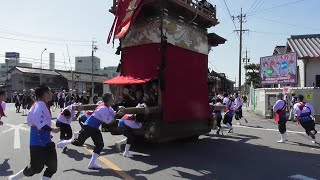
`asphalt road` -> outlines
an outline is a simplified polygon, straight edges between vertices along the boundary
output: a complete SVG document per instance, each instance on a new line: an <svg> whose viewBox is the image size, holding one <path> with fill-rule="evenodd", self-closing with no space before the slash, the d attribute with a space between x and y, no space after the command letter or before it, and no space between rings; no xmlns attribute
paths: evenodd
<svg viewBox="0 0 320 180"><path fill-rule="evenodd" d="M114 149L114 142L124 137L120 136L113 136L108 133L103 134L105 143L105 147L98 163L104 167L102 170L95 171L87 169L87 165L91 156L92 141L88 139L86 147L79 147L69 146L68 154L62 154L60 149L57 149L58 155L58 171L52 179L57 180L77 180L100 179L159 179L163 180L180 179L205 179L232 180L236 179L257 180L271 180L294 179L289 176L302 177L307 177L315 179L320 179L320 146L312 144L310 139L304 133L301 127L288 122L288 135L289 141L284 144L279 144L275 142L279 139L279 134L277 131L277 126L273 121L262 119L245 111L244 114L250 122L241 126L235 125L234 133L228 134L226 131L224 136L217 136L214 129L208 136L201 136L198 141L190 142L173 142L156 146L142 145L132 147L134 158L130 159L122 157L123 156ZM9 118L4 118L5 125L0 128L0 179L6 179L7 176L17 172L27 166L29 161L29 128L25 123L27 118L15 113L13 104L9 104L6 114ZM80 130L77 122L72 125L74 131ZM40 179L41 175L37 175L28 179ZM54 141L58 143L58 135L55 135ZM58 113L57 111L53 113L54 118ZM320 140L319 133L316 137ZM316 129L320 130L319 125Z"/></svg>

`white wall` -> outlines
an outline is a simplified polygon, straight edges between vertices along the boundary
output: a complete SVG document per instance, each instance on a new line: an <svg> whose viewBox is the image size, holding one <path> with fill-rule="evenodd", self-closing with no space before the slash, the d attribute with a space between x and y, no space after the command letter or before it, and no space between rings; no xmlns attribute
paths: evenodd
<svg viewBox="0 0 320 180"><path fill-rule="evenodd" d="M110 92L110 85L106 84L103 84L103 93L107 93Z"/></svg>
<svg viewBox="0 0 320 180"><path fill-rule="evenodd" d="M273 103L274 105L274 99L276 94L280 92L284 92L282 88L261 88L259 89L255 89L255 94L257 102L255 110L254 109L255 113L264 116L266 116L268 110L268 106L272 106ZM302 94L305 98L305 102L309 102L314 106L316 113L316 114L320 114L320 88L312 88L314 87L308 88L299 88L295 87L290 89L293 91L298 95L298 94ZM311 94L311 100L307 100L307 94ZM267 102L270 101L272 102Z"/></svg>
<svg viewBox="0 0 320 180"><path fill-rule="evenodd" d="M307 66L306 64L307 70L307 77L306 79L307 87L313 87L313 83L316 83L316 75L320 75L320 57L319 59L309 60Z"/></svg>
<svg viewBox="0 0 320 180"><path fill-rule="evenodd" d="M303 60L298 60L297 65L299 66L299 70L298 74L299 72L298 78L299 76L298 81L298 87L304 87L304 79L305 81L304 77L305 79L304 74L304 64Z"/></svg>
<svg viewBox="0 0 320 180"><path fill-rule="evenodd" d="M84 57L76 57L75 60L75 71L80 72L84 72L91 73L92 71L92 63L91 56L88 56ZM100 70L100 58L94 57L94 71L99 70Z"/></svg>

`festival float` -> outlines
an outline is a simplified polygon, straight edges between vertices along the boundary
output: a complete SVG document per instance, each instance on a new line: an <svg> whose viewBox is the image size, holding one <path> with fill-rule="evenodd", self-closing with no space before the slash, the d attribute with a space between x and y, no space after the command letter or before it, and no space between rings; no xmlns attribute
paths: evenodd
<svg viewBox="0 0 320 180"><path fill-rule="evenodd" d="M120 75L103 83L118 87L117 96L119 96L124 86L133 85L145 84L155 80L158 84L158 101L156 106L150 107L129 107L124 109L125 113L142 115L138 121L143 123L143 128L138 130L134 130L134 134L139 138L149 142L157 143L179 139L196 139L201 135L208 134L211 130L213 126L213 121L208 100L208 86L207 82L208 68L208 55L212 47L223 44L226 40L214 33L208 33L208 29L219 24L216 14L216 7L208 3L194 2L190 0L113 0L113 6L109 11L115 15L114 22L108 38L108 43L114 43L118 39L120 46L116 49L121 56L119 65ZM112 134L116 134L116 123L107 128Z"/></svg>

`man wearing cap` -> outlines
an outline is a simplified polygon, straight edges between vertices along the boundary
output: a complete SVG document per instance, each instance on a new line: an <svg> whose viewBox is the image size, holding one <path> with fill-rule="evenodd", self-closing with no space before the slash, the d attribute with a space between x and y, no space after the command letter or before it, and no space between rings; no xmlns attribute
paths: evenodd
<svg viewBox="0 0 320 180"><path fill-rule="evenodd" d="M277 96L277 101L275 105L273 106L273 110L275 113L275 121L278 122L278 127L280 134L281 139L278 141L276 142L280 143L284 143L287 139L286 134L286 124L287 120L286 111L286 102L287 101L283 100L284 95L282 93L278 93Z"/></svg>
<svg viewBox="0 0 320 180"><path fill-rule="evenodd" d="M296 95L294 91L292 91L291 94L292 98L290 102L290 110L289 119L290 121L294 120L294 114L293 111L294 113L294 108L293 107L297 102L297 97L295 97Z"/></svg>
<svg viewBox="0 0 320 180"><path fill-rule="evenodd" d="M304 102L304 96L302 95L298 95L297 101L298 101L294 106L294 113L298 124L299 122L301 125L305 130L307 135L311 137L313 143L317 143L316 138L315 136L317 132L315 129L315 123L312 117L315 113L315 110L313 106L309 103Z"/></svg>

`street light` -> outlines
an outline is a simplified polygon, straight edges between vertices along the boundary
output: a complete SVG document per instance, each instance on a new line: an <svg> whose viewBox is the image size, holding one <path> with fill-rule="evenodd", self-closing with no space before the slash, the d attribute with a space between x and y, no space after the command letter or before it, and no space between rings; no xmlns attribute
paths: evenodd
<svg viewBox="0 0 320 180"><path fill-rule="evenodd" d="M41 60L40 73L40 86L42 83L42 57L43 53L48 49L46 48L42 51L41 56Z"/></svg>

